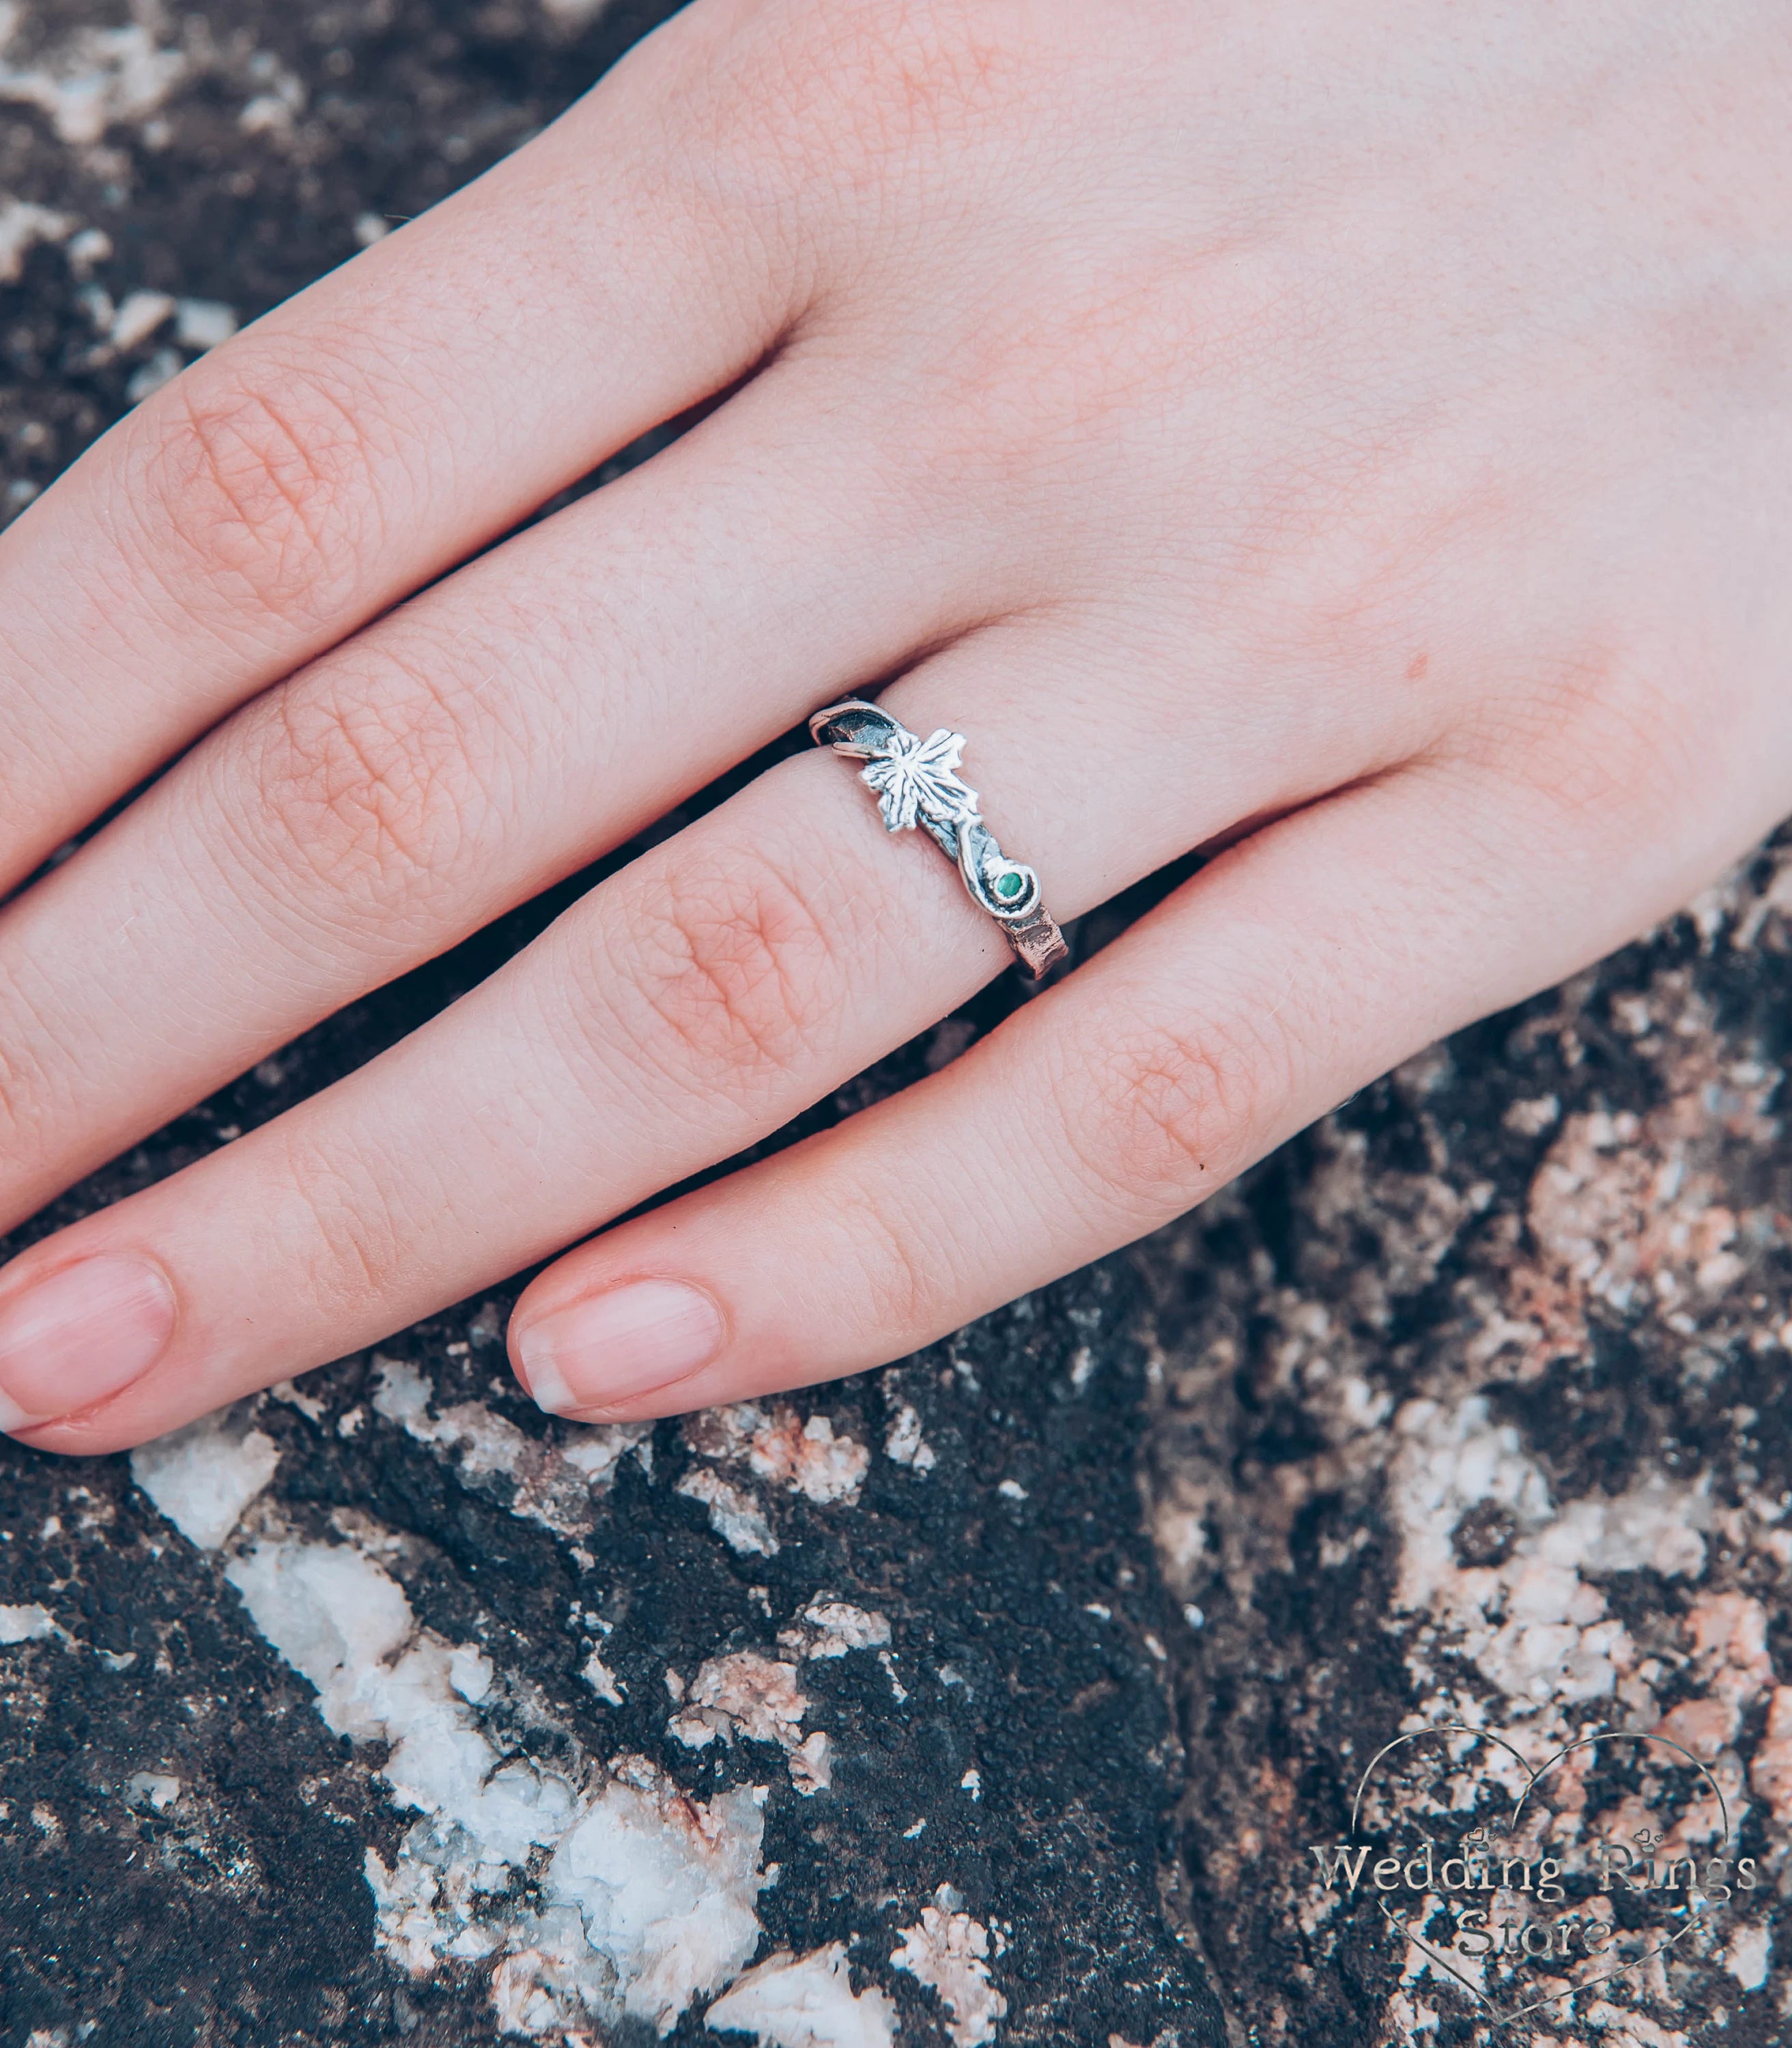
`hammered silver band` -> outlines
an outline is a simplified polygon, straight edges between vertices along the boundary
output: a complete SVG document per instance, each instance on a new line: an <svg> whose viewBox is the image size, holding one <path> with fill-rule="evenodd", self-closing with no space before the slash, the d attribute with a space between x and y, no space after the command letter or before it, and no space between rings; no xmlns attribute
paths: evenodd
<svg viewBox="0 0 1792 2048"><path fill-rule="evenodd" d="M955 863L973 901L995 921L1020 961L1038 978L1069 956L1061 929L1044 910L1036 871L1004 856L977 809L977 795L956 774L965 743L964 735L941 728L923 740L875 704L851 698L818 711L809 721L814 743L867 763L859 777L878 794L883 823L890 832L924 828Z"/></svg>

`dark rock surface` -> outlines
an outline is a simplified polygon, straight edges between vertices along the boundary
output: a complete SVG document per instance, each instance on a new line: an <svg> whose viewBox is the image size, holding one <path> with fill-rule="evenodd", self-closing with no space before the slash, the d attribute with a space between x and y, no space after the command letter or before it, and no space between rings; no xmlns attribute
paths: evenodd
<svg viewBox="0 0 1792 2048"><path fill-rule="evenodd" d="M1657 1963L1533 2015L1502 2040L1767 2044L1786 2038L1792 1981L1782 1966L1792 1801L1792 1169L1781 1114L1792 980L1792 849L1778 844L1701 900L1689 915L1569 986L1410 1063L1144 1251L1162 1368L1148 1464L1159 1557L1176 1597L1200 1622L1169 1637L1189 1763L1181 1819L1189 1906L1225 2000L1263 2042L1480 2041L1485 2011L1359 1899L1327 1898L1307 1845L1349 1840L1349 1802L1375 1751L1404 1731L1451 1721L1504 1731L1535 1766L1561 1745L1597 1735L1586 1783L1550 1806L1558 1859L1650 1829L1658 1860L1753 1857L1755 1878L1690 1928L1670 1894L1619 1895L1619 1921L1684 1934ZM1503 1821L1522 1782L1483 1744L1454 1771L1418 1767L1380 1804L1388 1840L1456 1842L1475 1821ZM1522 1962L1484 1986L1506 2011L1570 1981L1569 1968ZM1708 1767L1708 1777L1663 1747L1609 1739L1656 1728Z"/></svg>
<svg viewBox="0 0 1792 2048"><path fill-rule="evenodd" d="M600 1488L549 1449L593 1437L541 1422L508 1383L491 1312L444 1317L234 1420L226 1439L278 1468L227 1548L232 1558L336 1552L378 1561L428 1632L484 1653L496 1674L474 1715L498 1757L523 1757L578 1790L619 1756L650 1758L700 1801L730 1786L768 1786L762 1865L779 1872L757 1902L768 1945L803 1952L844 1941L856 1971L892 1996L908 2039L943 2038L938 2000L888 1962L899 1935L948 1883L989 1934L1006 2040L1214 2038L1198 1976L1163 1929L1154 1887L1179 1776L1154 1643L1166 1627L1133 1483L1144 1380L1119 1272L1102 1269L969 1332L938 1354L799 1405L798 1415L828 1418L828 1441L768 1414L758 1458L672 1423L621 1453ZM4 1653L6 1924L31 1934L4 1964L6 2038L91 2020L107 2042L495 2039L491 1957L436 1962L413 1979L378 1954L366 1852L402 1868L411 1816L380 1796L401 1714L359 1744L332 1740L310 1690L244 1615L219 1554L181 1540L117 1459L73 1470L7 1450L0 1604L41 1603L64 1631ZM826 1733L825 1790L800 1791L780 1741L717 1739L695 1750L668 1731L705 1664L741 1652L778 1666L809 1702L797 1733ZM805 1657L817 1600L887 1622L886 1644ZM737 1550L680 1481L720 1476L747 1522ZM189 1491L210 1503L232 1458L202 1438L190 1449ZM408 1429L388 1391L414 1360L435 1398ZM476 1918L505 1936L528 1917L521 1882ZM925 1449L920 1470L882 1449L907 1409ZM1074 1384L1084 1338L1101 1348L1100 1367ZM816 1464L810 1499L785 1477ZM652 2038L640 2024L595 2038ZM676 2038L704 2037L694 2011Z"/></svg>
<svg viewBox="0 0 1792 2048"><path fill-rule="evenodd" d="M627 1433L550 1424L514 1391L498 1340L508 1297L477 1300L147 1454L72 1466L0 1445L0 2042L35 2048L183 2044L706 2040L708 2007L773 2040L1199 2044L1569 2042L1666 2048L1782 2039L1792 1994L1774 1949L1792 1813L1791 1173L1778 1120L1792 980L1792 861L1772 850L1668 929L1571 987L1408 1065L1184 1224L884 1373L797 1400ZM196 352L514 147L580 90L657 10L527 0L29 0L0 11L0 478L16 510L126 405ZM1647 1828L1675 1853L1716 1854L1714 1797L1758 1877L1654 1960L1490 2034L1488 2007L1370 1907L1317 1883L1309 1843L1456 1841L1523 1786L1507 1754L1462 1740L1444 1771L1410 1748L1348 1836L1361 1768L1399 1733L1447 1721L1500 1730L1533 1763L1581 1734L1662 1728L1710 1775L1616 1744L1590 1753L1528 1853ZM565 890L318 1030L57 1204L11 1247L225 1141L388 1044L538 929ZM801 1957L833 2031L768 2031L766 1957ZM999 989L859 1088L899 1085L1014 999ZM1570 1983L1522 1957L1483 1979L1503 2011ZM1678 1933L1666 1893L1615 1909Z"/></svg>

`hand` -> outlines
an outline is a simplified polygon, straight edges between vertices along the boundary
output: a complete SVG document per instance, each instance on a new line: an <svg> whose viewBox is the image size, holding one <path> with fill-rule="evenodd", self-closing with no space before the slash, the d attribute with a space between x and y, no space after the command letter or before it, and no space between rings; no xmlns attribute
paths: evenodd
<svg viewBox="0 0 1792 2048"><path fill-rule="evenodd" d="M1792 805L1792 174L1784 147L1792 32L1778 0L1462 8L1229 0L698 0L528 148L190 369L111 432L0 540L0 886L9 887L162 763L175 765L0 917L0 1197L8 1224L326 1014L599 855L832 699L871 689L910 728L956 728L991 828L1069 919L1194 848L1226 848L1138 924L941 1072L837 1127L595 1238L533 1282L512 1321L517 1368L545 1406L593 1418L658 1414L825 1378L893 1358L1187 1208L1344 1095L1439 1034L1561 978L1676 906ZM0 1422L56 1451L114 1449L370 1340L521 1268L767 1133L961 1003L1007 961L1001 937L923 834L890 837L848 764L820 751L788 760L593 890L499 973L381 1058L231 1146L35 1245L0 1277ZM724 391L726 401L643 467L484 553L479 549L642 432Z"/></svg>

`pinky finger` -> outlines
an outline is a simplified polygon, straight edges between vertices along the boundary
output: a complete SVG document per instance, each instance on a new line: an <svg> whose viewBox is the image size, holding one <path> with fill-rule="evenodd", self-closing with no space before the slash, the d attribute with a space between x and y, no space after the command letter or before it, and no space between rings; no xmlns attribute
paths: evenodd
<svg viewBox="0 0 1792 2048"><path fill-rule="evenodd" d="M1581 964L1553 927L1543 889L1480 857L1458 789L1441 773L1417 769L1340 793L1271 827L1221 856L1095 960L939 1073L805 1142L626 1224L570 1253L531 1284L513 1317L510 1348L519 1375L542 1406L592 1419L644 1418L838 1377L900 1356L1183 1212L1356 1088L1449 1029L1542 986Z"/></svg>

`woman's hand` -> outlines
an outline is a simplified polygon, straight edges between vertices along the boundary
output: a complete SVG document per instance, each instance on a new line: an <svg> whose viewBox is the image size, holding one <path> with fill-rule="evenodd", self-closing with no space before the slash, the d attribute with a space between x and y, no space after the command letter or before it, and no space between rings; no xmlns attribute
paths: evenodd
<svg viewBox="0 0 1792 2048"><path fill-rule="evenodd" d="M1411 0L698 0L528 148L194 367L111 433L0 540L0 886L9 887L162 762L176 766L0 917L0 1223L8 1224L312 1023L601 854L829 700L871 689L911 728L955 727L991 828L1068 919L1196 847L1230 846L1143 921L938 1074L841 1126L595 1239L533 1282L512 1323L517 1367L545 1406L593 1418L657 1414L825 1378L900 1355L1188 1208L1335 1101L1438 1034L1560 978L1670 910L1792 806L1792 29L1782 0L1437 9ZM378 1060L233 1146L35 1246L0 1278L0 1423L53 1450L108 1450L362 1344L544 1256L768 1132L962 1002L1007 961L1002 937L923 834L889 836L848 764L821 751L788 761L598 887L491 979ZM488 553L479 549L644 430L723 391L726 401L647 465Z"/></svg>

